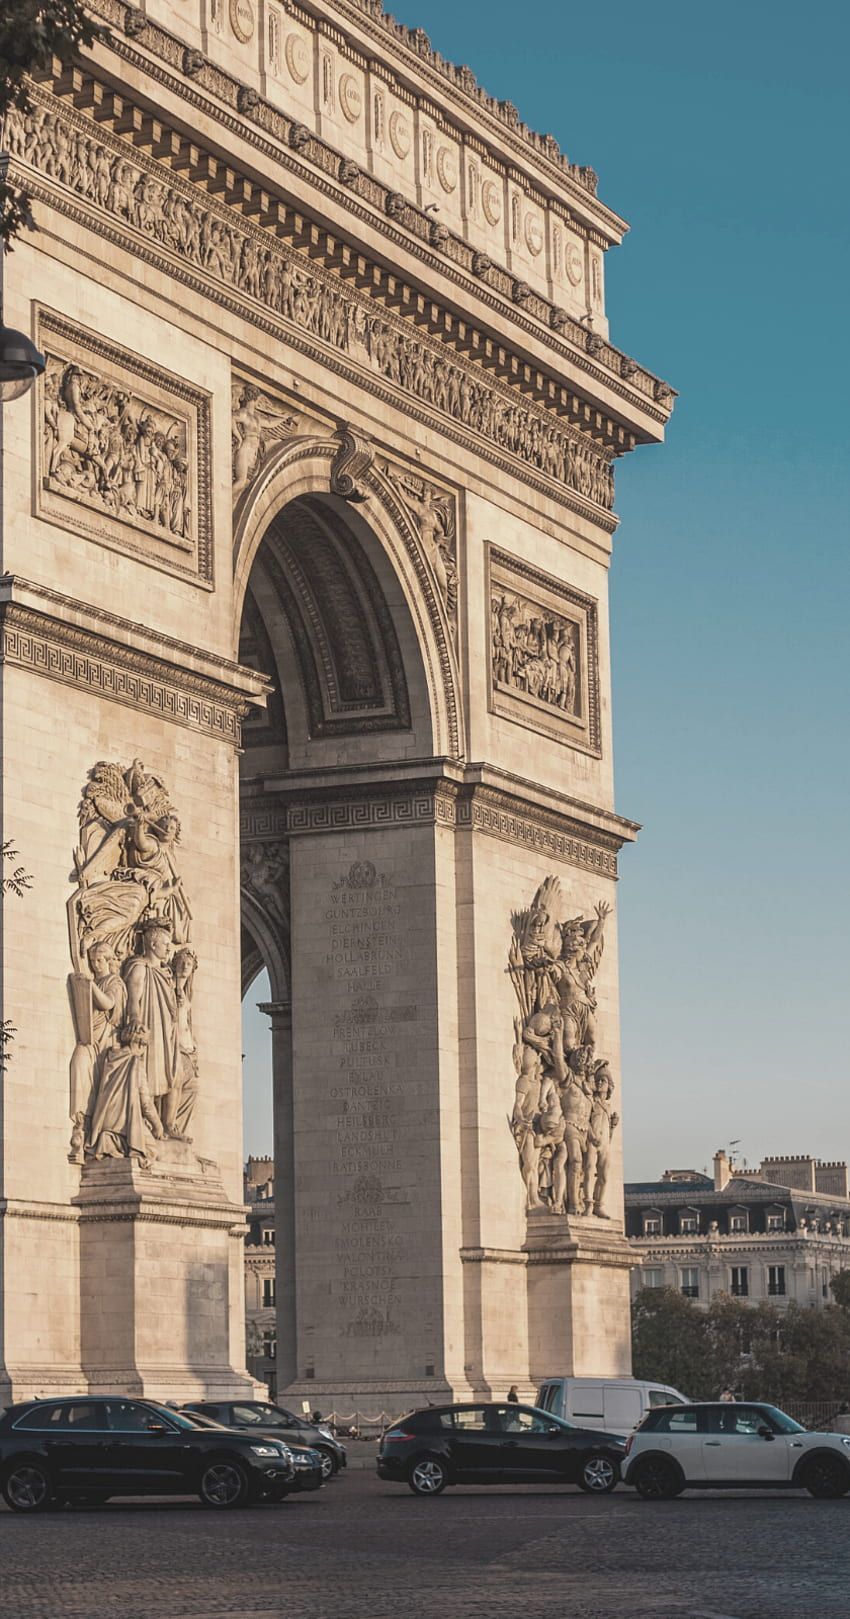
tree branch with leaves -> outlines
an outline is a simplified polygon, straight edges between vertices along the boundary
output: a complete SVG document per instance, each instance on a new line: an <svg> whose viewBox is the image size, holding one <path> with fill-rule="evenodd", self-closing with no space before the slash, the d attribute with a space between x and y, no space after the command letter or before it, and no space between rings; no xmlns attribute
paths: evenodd
<svg viewBox="0 0 850 1619"><path fill-rule="evenodd" d="M90 47L104 36L104 30L89 17L78 0L0 0L0 120L4 120L11 109L26 113L31 106L28 77L34 73L47 71L54 57L66 65L73 61L80 47ZM3 172L0 176L0 244L9 250L23 229L34 229L30 192Z"/></svg>
<svg viewBox="0 0 850 1619"><path fill-rule="evenodd" d="M17 864L11 872L0 870L0 891L2 895L11 894L18 898L23 898L26 891L32 887L33 879L22 864ZM11 1020L4 1018L0 1021L0 1073L5 1072L10 1056L8 1046L14 1040L17 1030ZM0 855L5 862L19 862L20 854L9 839L0 846Z"/></svg>

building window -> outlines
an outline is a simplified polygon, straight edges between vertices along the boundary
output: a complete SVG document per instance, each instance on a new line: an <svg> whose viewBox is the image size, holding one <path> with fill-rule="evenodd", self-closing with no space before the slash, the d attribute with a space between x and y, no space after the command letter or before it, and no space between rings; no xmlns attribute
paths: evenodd
<svg viewBox="0 0 850 1619"><path fill-rule="evenodd" d="M731 1292L733 1297L748 1297L749 1293L748 1278L748 1271L747 1267L732 1267L731 1272Z"/></svg>
<svg viewBox="0 0 850 1619"><path fill-rule="evenodd" d="M768 1294L772 1296L784 1296L786 1292L785 1265L770 1265L768 1269Z"/></svg>
<svg viewBox="0 0 850 1619"><path fill-rule="evenodd" d="M781 1212L768 1212L766 1219L766 1228L768 1232L784 1231L784 1214Z"/></svg>
<svg viewBox="0 0 850 1619"><path fill-rule="evenodd" d="M262 1241L263 1245L271 1246L275 1246L275 1232L274 1228L264 1228L262 1234Z"/></svg>
<svg viewBox="0 0 850 1619"><path fill-rule="evenodd" d="M746 1213L737 1212L730 1215L729 1224L729 1229L731 1233L748 1233L748 1217Z"/></svg>
<svg viewBox="0 0 850 1619"><path fill-rule="evenodd" d="M680 1214L679 1223L679 1228L680 1234L698 1234L699 1219L697 1214L689 1211L685 1213Z"/></svg>
<svg viewBox="0 0 850 1619"><path fill-rule="evenodd" d="M646 1236L658 1236L662 1235L662 1219L660 1215L645 1215L643 1222L643 1234Z"/></svg>
<svg viewBox="0 0 850 1619"><path fill-rule="evenodd" d="M681 1293L688 1298L699 1298L699 1270L695 1267L686 1267L681 1270Z"/></svg>
<svg viewBox="0 0 850 1619"><path fill-rule="evenodd" d="M272 1360L276 1359L276 1335L274 1330L268 1330L263 1332L263 1357Z"/></svg>
<svg viewBox="0 0 850 1619"><path fill-rule="evenodd" d="M646 1267L641 1270L640 1275L641 1285L645 1288L652 1288L656 1289L661 1288L664 1284L664 1274L662 1269L657 1267Z"/></svg>
<svg viewBox="0 0 850 1619"><path fill-rule="evenodd" d="M276 1286L274 1278L266 1278L263 1280L262 1303L264 1308L271 1308L275 1306L276 1298Z"/></svg>

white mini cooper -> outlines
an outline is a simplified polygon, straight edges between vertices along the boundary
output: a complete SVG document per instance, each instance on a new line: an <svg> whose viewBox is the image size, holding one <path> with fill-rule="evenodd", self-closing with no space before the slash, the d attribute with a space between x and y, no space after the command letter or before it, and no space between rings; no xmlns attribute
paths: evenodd
<svg viewBox="0 0 850 1619"><path fill-rule="evenodd" d="M717 1402L663 1407L650 1411L628 1439L622 1480L648 1499L670 1499L686 1489L805 1488L815 1497L836 1498L850 1490L850 1435L808 1431L773 1405L757 1403Z"/></svg>

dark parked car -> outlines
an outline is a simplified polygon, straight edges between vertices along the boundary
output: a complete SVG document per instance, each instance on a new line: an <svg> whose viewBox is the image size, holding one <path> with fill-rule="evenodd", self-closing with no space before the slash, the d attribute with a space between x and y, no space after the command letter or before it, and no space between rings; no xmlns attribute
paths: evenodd
<svg viewBox="0 0 850 1619"><path fill-rule="evenodd" d="M619 1435L579 1428L546 1412L522 1405L481 1403L427 1409L406 1415L383 1435L376 1465L380 1478L407 1483L415 1494L433 1496L452 1484L540 1483L575 1484L589 1493L606 1493L616 1486L625 1452L625 1442Z"/></svg>
<svg viewBox="0 0 850 1619"><path fill-rule="evenodd" d="M96 1505L115 1495L198 1495L206 1506L218 1508L237 1507L251 1500L278 1499L292 1486L295 1470L288 1446L265 1438L203 1429L179 1413L153 1402L118 1398L78 1397L16 1404L7 1409L0 1422L0 1487L8 1505L15 1511L34 1512L70 1499Z"/></svg>
<svg viewBox="0 0 850 1619"><path fill-rule="evenodd" d="M286 1443L292 1457L294 1468L294 1476L290 1485L282 1486L275 1498L280 1500L286 1494L292 1492L308 1492L321 1488L325 1482L321 1457L318 1452L306 1446L297 1445L287 1438ZM226 1433L234 1430L229 1430L207 1414L196 1410L183 1412L197 1426Z"/></svg>
<svg viewBox="0 0 850 1619"><path fill-rule="evenodd" d="M304 1445L317 1451L321 1458L324 1478L328 1479L347 1465L346 1449L327 1428L277 1405L260 1401L191 1401L182 1408L190 1415L195 1411L208 1415L225 1426Z"/></svg>

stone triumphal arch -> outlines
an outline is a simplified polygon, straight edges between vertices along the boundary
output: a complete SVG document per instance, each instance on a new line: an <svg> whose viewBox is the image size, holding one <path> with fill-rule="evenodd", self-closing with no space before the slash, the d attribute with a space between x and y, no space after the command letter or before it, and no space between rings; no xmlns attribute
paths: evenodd
<svg viewBox="0 0 850 1619"><path fill-rule="evenodd" d="M272 981L280 1387L314 1402L388 1406L525 1385L550 1372L628 1369L628 1251L622 1234L615 895L618 850L637 830L613 811L607 592L616 457L663 436L672 391L608 341L603 260L626 226L597 196L596 178L370 0L91 0L106 32L89 54L39 80L3 134L11 172L30 187L37 227L4 263L4 320L33 336L47 367L30 399L7 408L3 428L3 831L33 879L27 892L6 896L2 1014L16 1029L2 1081L2 1395L117 1387L165 1396L246 1388L242 1294L240 991L265 966Z"/></svg>

